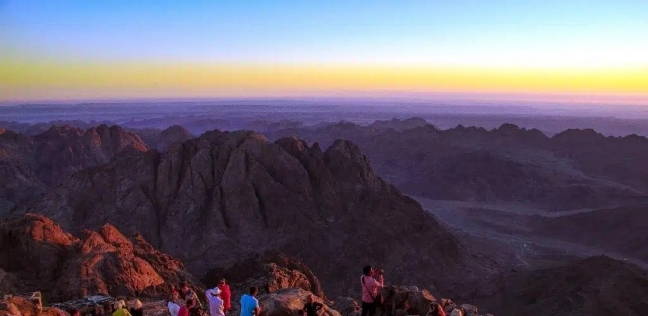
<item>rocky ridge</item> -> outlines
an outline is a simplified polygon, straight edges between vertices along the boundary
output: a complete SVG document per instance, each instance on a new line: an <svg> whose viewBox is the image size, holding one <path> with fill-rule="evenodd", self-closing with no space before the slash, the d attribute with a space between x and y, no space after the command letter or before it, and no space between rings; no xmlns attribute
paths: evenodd
<svg viewBox="0 0 648 316"><path fill-rule="evenodd" d="M15 208L22 210L52 187L56 186L72 174L86 168L106 163L114 156L124 151L135 151L144 152L148 150L137 135L127 132L118 126L109 127L105 125L90 128L86 130L66 125L67 126L53 126L46 131L34 136L30 136L8 131L0 134L0 178L5 179L0 185L0 215L5 215Z"/></svg>
<svg viewBox="0 0 648 316"><path fill-rule="evenodd" d="M127 238L111 225L104 225L97 231L84 231L82 239L65 232L51 220L39 215L28 214L0 221L0 266L5 272L3 283L18 279L19 283L14 282L7 292L42 291L49 301L65 300L95 293L102 293L114 295L158 295L167 289L167 285L187 281L193 284L199 284L185 269L180 261L156 250L139 235Z"/></svg>
<svg viewBox="0 0 648 316"><path fill-rule="evenodd" d="M251 257L269 250L277 250L299 258L317 274L327 276L323 283L326 291L340 296L340 289L347 289L356 274L358 262L374 262L390 270L396 281L404 283L427 282L434 280L436 286L450 292L461 287L458 283L463 283L502 268L498 261L474 262L455 237L422 209L418 203L402 194L375 174L366 157L355 144L340 139L323 152L317 143L309 147L305 142L292 138L281 139L273 143L260 134L245 131L235 132L213 131L174 147L164 153L150 152L121 155L107 164L88 169L77 173L34 206L31 211L49 216L75 234L86 228L96 229L107 222L129 234L139 232L157 248L183 260L190 270L201 276L212 268L230 268L242 258ZM460 281L450 276L462 270L467 264L469 273ZM391 226L378 232L375 228L383 226L386 221ZM432 241L421 246L421 240Z"/></svg>

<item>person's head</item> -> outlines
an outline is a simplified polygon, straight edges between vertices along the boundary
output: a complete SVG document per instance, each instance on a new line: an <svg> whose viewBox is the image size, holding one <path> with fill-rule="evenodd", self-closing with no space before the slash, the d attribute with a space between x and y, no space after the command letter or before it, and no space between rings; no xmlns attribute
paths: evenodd
<svg viewBox="0 0 648 316"><path fill-rule="evenodd" d="M372 276L374 272L373 268L372 267L368 265L363 268L363 274L366 276Z"/></svg>
<svg viewBox="0 0 648 316"><path fill-rule="evenodd" d="M251 287L249 290L249 294L252 296L256 296L254 295L258 294L258 288L256 287Z"/></svg>
<svg viewBox="0 0 648 316"><path fill-rule="evenodd" d="M215 287L212 291L213 292L211 292L213 296L219 296L219 298L222 292L219 287Z"/></svg>
<svg viewBox="0 0 648 316"><path fill-rule="evenodd" d="M141 309L143 305L141 301L139 299L135 299L132 304L133 308L137 309Z"/></svg>
<svg viewBox="0 0 648 316"><path fill-rule="evenodd" d="M113 306L115 310L117 310L123 308L123 303L122 305L121 301L116 301Z"/></svg>
<svg viewBox="0 0 648 316"><path fill-rule="evenodd" d="M185 291L189 290L189 287L187 282L183 282L181 288L184 292Z"/></svg>
<svg viewBox="0 0 648 316"><path fill-rule="evenodd" d="M314 300L312 293L311 295L310 293L307 297L307 301L308 303L312 303Z"/></svg>
<svg viewBox="0 0 648 316"><path fill-rule="evenodd" d="M226 284L226 280L225 278L221 278L219 281L219 285L224 285Z"/></svg>
<svg viewBox="0 0 648 316"><path fill-rule="evenodd" d="M188 299L186 302L186 306L189 308L194 307L195 303L193 299Z"/></svg>

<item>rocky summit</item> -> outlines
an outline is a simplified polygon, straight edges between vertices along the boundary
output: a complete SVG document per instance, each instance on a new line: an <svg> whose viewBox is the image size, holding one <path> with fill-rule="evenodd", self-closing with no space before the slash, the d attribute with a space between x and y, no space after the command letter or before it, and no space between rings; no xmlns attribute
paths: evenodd
<svg viewBox="0 0 648 316"><path fill-rule="evenodd" d="M246 131L232 132L213 131L162 152L133 152L113 158L109 163L78 172L31 208L30 212L47 215L72 232L79 233L85 228L98 229L107 222L128 234L139 232L157 248L181 259L194 274L201 276L211 269L231 267L243 259L274 249L299 258L319 276L325 290L336 295L344 294L355 285L362 266L370 262L388 269L394 282L422 284L450 291L461 288L462 284L500 268L498 261L484 261L476 262L451 233L422 209L418 202L402 194L375 174L367 158L355 144L342 140L336 141L323 152L317 143L310 146L303 141L293 138L280 139L273 143L260 134ZM452 277L461 273L463 278Z"/></svg>

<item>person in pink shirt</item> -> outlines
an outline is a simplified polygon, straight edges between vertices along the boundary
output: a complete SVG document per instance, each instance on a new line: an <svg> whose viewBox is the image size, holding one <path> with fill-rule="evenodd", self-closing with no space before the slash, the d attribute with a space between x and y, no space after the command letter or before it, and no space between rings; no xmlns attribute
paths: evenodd
<svg viewBox="0 0 648 316"><path fill-rule="evenodd" d="M363 275L361 276L362 296L362 316L374 316L376 313L378 292L384 285L384 279L383 275L382 270L378 271L370 266L363 267Z"/></svg>

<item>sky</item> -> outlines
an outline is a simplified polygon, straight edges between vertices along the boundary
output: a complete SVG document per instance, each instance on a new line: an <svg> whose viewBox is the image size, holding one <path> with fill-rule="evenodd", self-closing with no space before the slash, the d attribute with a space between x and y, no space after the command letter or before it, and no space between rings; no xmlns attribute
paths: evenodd
<svg viewBox="0 0 648 316"><path fill-rule="evenodd" d="M542 98L559 95L562 101L605 100L648 104L648 0L589 1L579 0L507 1L503 0L409 1L282 1L165 1L143 1L0 0L0 101L128 99L133 98L169 98L412 95L451 93L462 95L532 96Z"/></svg>

